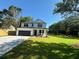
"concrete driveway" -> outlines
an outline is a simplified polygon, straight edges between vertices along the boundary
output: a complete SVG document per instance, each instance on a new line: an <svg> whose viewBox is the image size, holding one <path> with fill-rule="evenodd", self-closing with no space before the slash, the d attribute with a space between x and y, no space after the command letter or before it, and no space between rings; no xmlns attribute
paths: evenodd
<svg viewBox="0 0 79 59"><path fill-rule="evenodd" d="M31 37L23 36L3 36L5 37L0 37L0 56L4 55L6 53L15 47L19 44L20 44L26 40L27 40Z"/></svg>

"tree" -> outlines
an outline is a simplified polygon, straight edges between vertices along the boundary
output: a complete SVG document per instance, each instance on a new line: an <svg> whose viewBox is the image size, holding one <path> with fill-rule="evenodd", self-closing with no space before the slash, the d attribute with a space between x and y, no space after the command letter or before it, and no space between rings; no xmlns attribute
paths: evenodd
<svg viewBox="0 0 79 59"><path fill-rule="evenodd" d="M66 16L67 17L63 20L59 22L54 25L51 25L49 28L49 32L51 27L52 27L52 30L55 31L61 34L62 33L63 34L64 33L66 35L74 35L78 36L79 32L79 16L78 18L79 14L79 0L62 0L62 1L56 4L56 8L54 10L54 14L57 14L55 13L59 14L58 13L62 15ZM57 26L58 26L58 27L57 28ZM55 30L53 30L53 29L54 29ZM53 32L52 31L52 33L53 33Z"/></svg>
<svg viewBox="0 0 79 59"><path fill-rule="evenodd" d="M14 19L10 18L5 18L2 23L2 28L4 29L8 29L11 25L15 27L16 29L17 25L17 24Z"/></svg>
<svg viewBox="0 0 79 59"><path fill-rule="evenodd" d="M33 18L29 16L27 17L20 17L19 20L19 26L21 26L21 23L28 22L32 21L33 19Z"/></svg>
<svg viewBox="0 0 79 59"><path fill-rule="evenodd" d="M10 15L11 18L16 20L16 27L18 27L19 23L18 25L19 22L18 17L22 10L22 9L12 5L12 7L11 5L8 9L8 16L9 14L8 18Z"/></svg>
<svg viewBox="0 0 79 59"><path fill-rule="evenodd" d="M21 11L21 8L18 8L19 7L11 6L8 9L3 9L2 11L0 11L0 18L2 20L2 28L9 28L9 26L10 26L12 25L16 27L17 26L16 24L17 24L17 21L16 21L18 16L20 14ZM16 26L15 25L16 25Z"/></svg>
<svg viewBox="0 0 79 59"><path fill-rule="evenodd" d="M32 21L32 17L20 17L20 19L18 19L22 22L25 22Z"/></svg>
<svg viewBox="0 0 79 59"><path fill-rule="evenodd" d="M61 0L63 1L56 4L56 8L54 9L54 13L58 13L63 14L67 16L67 15L71 15L75 12L77 12L78 14L79 10L79 5L78 7L79 3L79 0Z"/></svg>
<svg viewBox="0 0 79 59"><path fill-rule="evenodd" d="M61 21L50 26L49 29L50 33L56 33L60 34L71 35L78 36L79 32L79 17L78 16L74 17L76 16L72 16L70 17L69 17Z"/></svg>
<svg viewBox="0 0 79 59"><path fill-rule="evenodd" d="M13 5L9 7L8 10L8 14L13 17L16 18L20 13L22 9L14 6Z"/></svg>
<svg viewBox="0 0 79 59"><path fill-rule="evenodd" d="M4 12L0 11L0 21L3 17L3 13Z"/></svg>

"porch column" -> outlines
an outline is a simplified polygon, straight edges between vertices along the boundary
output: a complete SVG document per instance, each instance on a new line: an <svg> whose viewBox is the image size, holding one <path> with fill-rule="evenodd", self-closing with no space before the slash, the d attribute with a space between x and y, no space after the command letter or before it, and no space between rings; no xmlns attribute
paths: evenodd
<svg viewBox="0 0 79 59"><path fill-rule="evenodd" d="M18 37L18 32L19 32L17 29L16 34Z"/></svg>
<svg viewBox="0 0 79 59"><path fill-rule="evenodd" d="M24 23L21 23L21 27L24 27Z"/></svg>
<svg viewBox="0 0 79 59"><path fill-rule="evenodd" d="M37 37L39 34L39 30L37 30Z"/></svg>
<svg viewBox="0 0 79 59"><path fill-rule="evenodd" d="M31 36L33 36L33 32L34 33L32 29L31 31Z"/></svg>
<svg viewBox="0 0 79 59"><path fill-rule="evenodd" d="M47 30L44 30L44 32L43 36L46 37L47 35Z"/></svg>

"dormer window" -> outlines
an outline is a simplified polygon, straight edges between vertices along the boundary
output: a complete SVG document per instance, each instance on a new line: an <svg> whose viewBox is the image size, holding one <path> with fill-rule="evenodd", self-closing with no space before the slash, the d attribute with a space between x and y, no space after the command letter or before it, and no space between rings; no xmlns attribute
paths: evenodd
<svg viewBox="0 0 79 59"><path fill-rule="evenodd" d="M32 28L34 26L32 22Z"/></svg>
<svg viewBox="0 0 79 59"><path fill-rule="evenodd" d="M24 24L24 27L28 27L28 24Z"/></svg>
<svg viewBox="0 0 79 59"><path fill-rule="evenodd" d="M42 28L42 24L38 24L38 27Z"/></svg>

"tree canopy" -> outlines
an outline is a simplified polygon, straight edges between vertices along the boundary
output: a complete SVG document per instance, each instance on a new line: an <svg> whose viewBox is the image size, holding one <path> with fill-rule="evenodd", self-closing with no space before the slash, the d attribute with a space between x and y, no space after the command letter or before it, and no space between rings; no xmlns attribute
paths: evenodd
<svg viewBox="0 0 79 59"><path fill-rule="evenodd" d="M61 2L58 2L55 6L54 10L54 14L57 14L55 13L60 14L66 16L64 19L64 20L61 21L51 25L49 28L49 32L51 33L58 34L73 35L76 36L74 35L78 36L79 34L79 0L61 0Z"/></svg>
<svg viewBox="0 0 79 59"><path fill-rule="evenodd" d="M10 16L15 17L16 17L21 13L22 9L12 5L12 7L11 5L8 9L9 13Z"/></svg>
<svg viewBox="0 0 79 59"><path fill-rule="evenodd" d="M11 6L7 9L4 9L0 11L0 19L2 23L2 26L3 28L7 28L12 25L15 26L15 25L17 22L16 23L17 17L20 13L21 12L21 8L19 8L15 6L11 5L13 6Z"/></svg>
<svg viewBox="0 0 79 59"><path fill-rule="evenodd" d="M79 0L62 0L62 2L57 3L55 9L54 8L54 13L58 13L66 15L67 14L68 15L69 14L73 14L71 13L77 12L78 14L79 10Z"/></svg>
<svg viewBox="0 0 79 59"><path fill-rule="evenodd" d="M27 22L25 21L29 22L27 21L32 21L32 17L28 16L26 17L21 17L19 18L20 22Z"/></svg>
<svg viewBox="0 0 79 59"><path fill-rule="evenodd" d="M74 17L76 16L72 16L70 17L69 17L61 21L50 26L49 29L50 33L59 34L71 35L75 35L78 36L79 34L79 17L78 16Z"/></svg>

